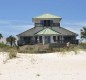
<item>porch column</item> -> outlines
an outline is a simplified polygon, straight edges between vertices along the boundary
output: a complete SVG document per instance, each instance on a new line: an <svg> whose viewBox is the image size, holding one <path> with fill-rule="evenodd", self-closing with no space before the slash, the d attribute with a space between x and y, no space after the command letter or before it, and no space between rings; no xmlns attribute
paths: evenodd
<svg viewBox="0 0 86 80"><path fill-rule="evenodd" d="M58 36L56 36L56 41L58 44Z"/></svg>
<svg viewBox="0 0 86 80"><path fill-rule="evenodd" d="M42 38L43 46L45 43L45 37L43 35Z"/></svg>
<svg viewBox="0 0 86 80"><path fill-rule="evenodd" d="M39 43L40 42L39 39L39 35L37 38L37 42Z"/></svg>
<svg viewBox="0 0 86 80"><path fill-rule="evenodd" d="M62 35L62 44L64 40L63 36Z"/></svg>
<svg viewBox="0 0 86 80"><path fill-rule="evenodd" d="M59 41L61 44L61 37L60 35L59 38L60 41Z"/></svg>
<svg viewBox="0 0 86 80"><path fill-rule="evenodd" d="M52 34L50 37L50 43L54 43Z"/></svg>

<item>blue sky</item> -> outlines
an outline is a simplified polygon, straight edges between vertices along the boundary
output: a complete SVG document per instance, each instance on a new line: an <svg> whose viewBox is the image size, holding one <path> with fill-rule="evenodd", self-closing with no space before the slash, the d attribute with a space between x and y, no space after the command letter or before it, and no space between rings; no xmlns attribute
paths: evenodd
<svg viewBox="0 0 86 80"><path fill-rule="evenodd" d="M86 0L0 0L0 33L1 33L6 37L10 35L14 35L14 36L32 27L33 27L32 18L33 17L46 13L49 13L62 17L61 26L68 29L73 31L77 33L79 33L80 29L84 26L86 26Z"/></svg>

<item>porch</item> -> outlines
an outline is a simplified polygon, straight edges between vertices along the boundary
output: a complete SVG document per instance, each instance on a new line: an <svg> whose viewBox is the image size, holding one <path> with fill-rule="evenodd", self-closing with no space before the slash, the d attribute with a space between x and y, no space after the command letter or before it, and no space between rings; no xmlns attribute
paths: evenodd
<svg viewBox="0 0 86 80"><path fill-rule="evenodd" d="M55 44L53 45L57 44L61 44L59 45L66 44L68 42L70 42L72 44L78 44L78 40L74 37L76 36L65 36L57 35L59 36L55 35L42 35L38 36L32 36L24 37L20 37L20 40L19 38L21 45L22 43L31 45L32 44L44 44L42 45L47 44L53 44L51 45Z"/></svg>
<svg viewBox="0 0 86 80"><path fill-rule="evenodd" d="M74 35L63 35L60 33L53 30L51 29L53 28L44 28L44 29L36 33L32 36L24 36L20 37L19 41L20 40L24 41L22 43L24 42L24 44L44 44L42 45L47 44L57 44L55 43L59 44L57 43L63 44L69 42L73 44L77 44L76 36Z"/></svg>

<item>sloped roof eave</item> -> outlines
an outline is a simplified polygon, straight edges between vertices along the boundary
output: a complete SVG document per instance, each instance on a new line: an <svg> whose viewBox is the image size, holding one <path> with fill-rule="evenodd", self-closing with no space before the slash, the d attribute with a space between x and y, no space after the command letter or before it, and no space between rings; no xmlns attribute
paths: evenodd
<svg viewBox="0 0 86 80"><path fill-rule="evenodd" d="M66 29L62 27L52 27L51 29L56 32L60 34L56 34L56 35L61 35L66 36L64 35L70 36L75 35L73 36L77 36L79 35L75 33ZM43 28L41 27L34 27L32 28L27 30L15 36L21 37L19 36L32 36L37 35L35 34L43 30ZM51 34L51 35L55 35L55 34ZM48 35L49 35L49 34L48 33Z"/></svg>

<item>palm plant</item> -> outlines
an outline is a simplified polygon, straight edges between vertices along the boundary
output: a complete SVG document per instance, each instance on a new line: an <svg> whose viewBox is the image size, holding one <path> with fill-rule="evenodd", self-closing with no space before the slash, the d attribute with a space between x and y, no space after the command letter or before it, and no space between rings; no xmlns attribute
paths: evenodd
<svg viewBox="0 0 86 80"><path fill-rule="evenodd" d="M86 27L83 27L81 30L81 39L84 39L86 42Z"/></svg>
<svg viewBox="0 0 86 80"><path fill-rule="evenodd" d="M14 43L15 45L16 38L15 37L11 35L12 36L7 37L6 40L8 44L9 42L12 47Z"/></svg>
<svg viewBox="0 0 86 80"><path fill-rule="evenodd" d="M0 39L3 38L2 34L0 32Z"/></svg>

